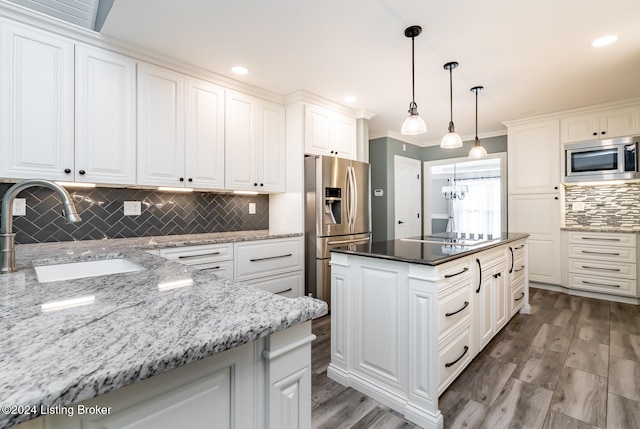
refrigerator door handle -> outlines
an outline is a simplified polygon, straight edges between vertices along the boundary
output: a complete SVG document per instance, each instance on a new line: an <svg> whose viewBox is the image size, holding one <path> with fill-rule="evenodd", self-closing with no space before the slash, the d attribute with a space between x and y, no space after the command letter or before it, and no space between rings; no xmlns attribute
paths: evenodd
<svg viewBox="0 0 640 429"><path fill-rule="evenodd" d="M351 166L347 166L346 173L346 199L347 219L347 223L350 234L352 231L352 222L353 214L352 216L353 206L353 201L352 196L353 190L352 186L353 184L351 176Z"/></svg>
<svg viewBox="0 0 640 429"><path fill-rule="evenodd" d="M353 200L352 201L352 229L355 229L355 225L358 212L357 201L358 203L358 187L355 169L353 166L350 166L351 171L352 187L352 192L351 192Z"/></svg>
<svg viewBox="0 0 640 429"><path fill-rule="evenodd" d="M330 241L326 243L328 244L326 245L346 244L355 243L366 242L367 242L371 239L368 237L365 238L349 240Z"/></svg>

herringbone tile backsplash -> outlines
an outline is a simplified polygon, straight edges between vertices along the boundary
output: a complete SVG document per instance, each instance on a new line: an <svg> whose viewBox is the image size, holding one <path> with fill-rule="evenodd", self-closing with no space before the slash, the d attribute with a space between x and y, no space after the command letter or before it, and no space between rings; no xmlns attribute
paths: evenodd
<svg viewBox="0 0 640 429"><path fill-rule="evenodd" d="M31 188L19 193L18 198L27 198L27 216L13 216L13 230L16 234L16 242L22 244L29 243L170 235L231 231L268 229L268 195L245 196L199 192L187 193L174 193L144 190L103 188L83 189L67 188L83 221L73 224L66 224L61 213L62 208L57 194L46 188ZM141 216L124 216L123 201L141 201ZM0 197L4 196L11 184L0 184ZM249 202L256 203L256 214L249 215Z"/></svg>

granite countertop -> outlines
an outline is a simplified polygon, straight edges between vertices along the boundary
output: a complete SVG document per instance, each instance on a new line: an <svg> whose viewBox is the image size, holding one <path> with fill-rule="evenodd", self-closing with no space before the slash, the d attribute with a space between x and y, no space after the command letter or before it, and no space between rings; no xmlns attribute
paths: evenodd
<svg viewBox="0 0 640 429"><path fill-rule="evenodd" d="M85 400L198 360L326 314L326 303L309 297L287 298L244 285L158 257L146 252L150 248L300 236L302 234L269 235L266 230L239 233L200 234L195 236L177 236L17 245L18 273L0 275L0 405L65 406ZM38 283L33 266L72 261L105 259L122 257L145 267L144 271L49 283ZM80 297L93 297L89 304L55 311L43 311L42 304ZM37 416L33 415L13 415L0 413L0 429ZM177 281L191 285L161 291L159 284Z"/></svg>
<svg viewBox="0 0 640 429"><path fill-rule="evenodd" d="M425 240L430 241L434 239L425 236L405 239L376 242L332 249L332 252L342 253L418 264L435 266L507 243L528 237L530 234L518 233L503 233L498 237L494 237L490 240L479 241L474 245L468 245L462 246L454 244L440 243L425 243L417 240Z"/></svg>

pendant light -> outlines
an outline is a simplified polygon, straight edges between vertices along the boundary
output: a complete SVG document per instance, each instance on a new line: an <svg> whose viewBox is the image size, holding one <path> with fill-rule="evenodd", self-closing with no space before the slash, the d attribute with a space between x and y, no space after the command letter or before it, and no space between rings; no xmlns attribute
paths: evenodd
<svg viewBox="0 0 640 429"><path fill-rule="evenodd" d="M423 119L418 114L417 109L417 105L415 102L415 76L414 53L414 39L421 33L422 29L420 26L412 26L405 29L405 36L412 38L412 100L409 107L409 111L410 116L402 123L401 134L406 135L416 135L424 133L428 130Z"/></svg>
<svg viewBox="0 0 640 429"><path fill-rule="evenodd" d="M450 120L447 134L443 138L440 145L443 148L449 149L461 147L462 145L462 140L460 136L455 132L455 127L453 121L453 112L452 89L452 70L458 66L458 62L449 62L444 65L444 69L450 71Z"/></svg>
<svg viewBox="0 0 640 429"><path fill-rule="evenodd" d="M483 90L483 86L476 86L470 89L475 93L475 110L476 114L475 119L475 133L474 146L470 151L468 157L472 159L482 159L488 156L487 152L485 148L481 146L480 141L478 137L478 93Z"/></svg>

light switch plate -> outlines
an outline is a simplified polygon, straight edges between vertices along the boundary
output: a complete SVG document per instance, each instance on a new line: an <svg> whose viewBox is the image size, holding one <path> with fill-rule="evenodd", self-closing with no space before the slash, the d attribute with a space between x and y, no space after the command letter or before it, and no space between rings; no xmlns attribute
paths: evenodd
<svg viewBox="0 0 640 429"><path fill-rule="evenodd" d="M585 202L576 202L572 203L572 210L575 211L585 211Z"/></svg>
<svg viewBox="0 0 640 429"><path fill-rule="evenodd" d="M256 214L256 203L249 203L249 214Z"/></svg>
<svg viewBox="0 0 640 429"><path fill-rule="evenodd" d="M13 202L13 215L16 216L25 216L26 214L26 198L15 198Z"/></svg>
<svg viewBox="0 0 640 429"><path fill-rule="evenodd" d="M136 216L141 214L141 202L139 201L124 201L124 215L127 216Z"/></svg>

